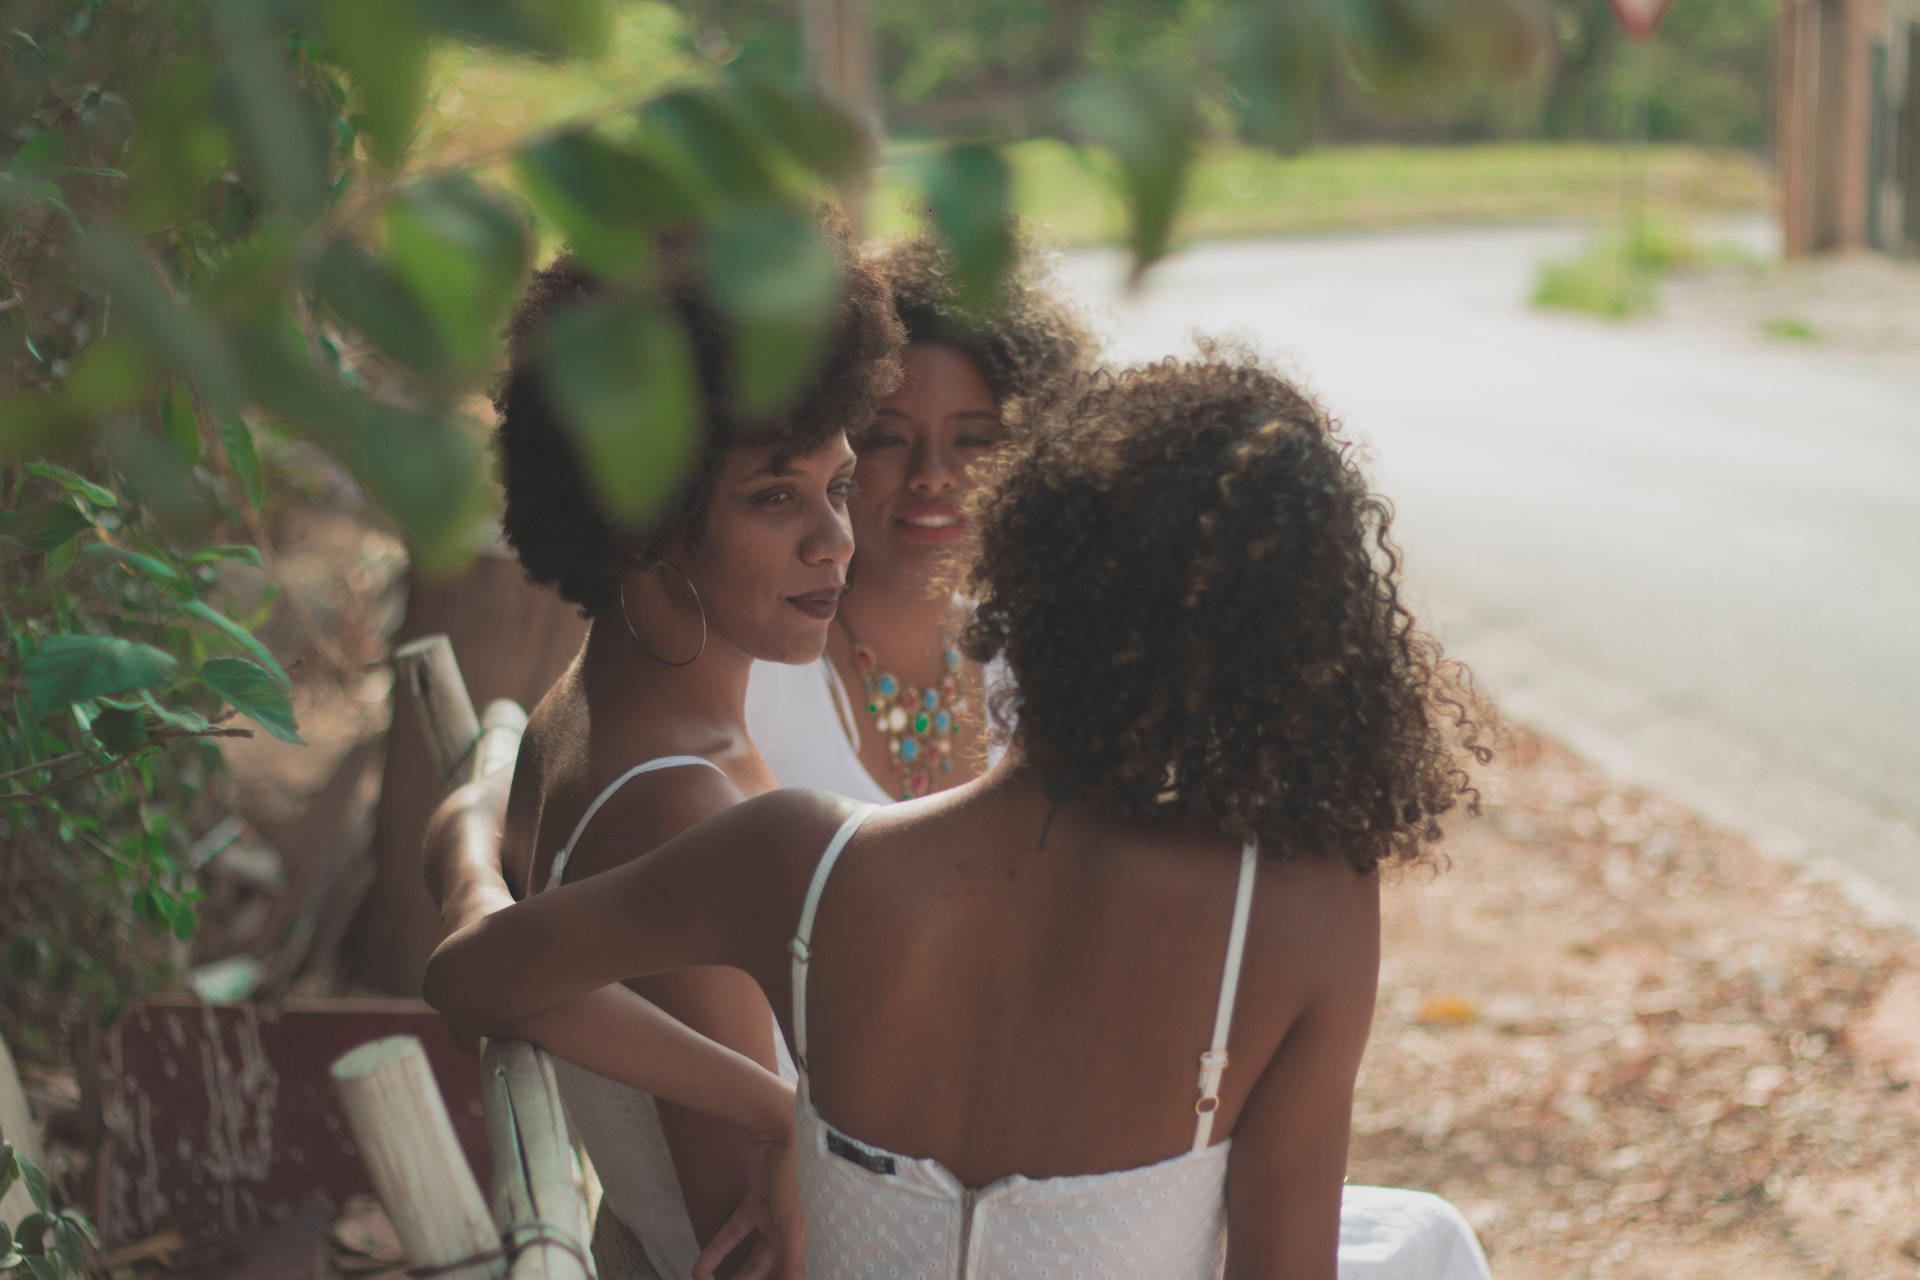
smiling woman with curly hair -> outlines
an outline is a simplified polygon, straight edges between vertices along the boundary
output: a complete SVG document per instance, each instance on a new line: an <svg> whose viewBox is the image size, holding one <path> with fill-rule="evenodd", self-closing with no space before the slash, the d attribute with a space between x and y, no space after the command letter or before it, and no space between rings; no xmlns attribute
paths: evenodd
<svg viewBox="0 0 1920 1280"><path fill-rule="evenodd" d="M910 798L970 781L987 765L982 672L952 648L966 609L949 591L953 551L966 529L964 501L978 486L983 461L1030 432L1045 429L1026 412L1089 360L1094 342L1046 280L1041 257L1029 245L990 303L968 305L951 256L933 241L920 239L886 245L869 256L906 331L902 384L882 399L853 441L860 458L850 513L857 545L848 592L822 662L806 666L756 666L748 702L749 727L775 773L789 786L814 786L874 802Z"/></svg>
<svg viewBox="0 0 1920 1280"><path fill-rule="evenodd" d="M1485 1280L1485 1262L1457 1210L1419 1193L1343 1189L1354 1082L1370 1026L1378 971L1380 864L1419 859L1446 811L1474 796L1464 771L1487 713L1402 607L1385 501L1369 491L1349 443L1311 399L1252 360L1209 348L1200 357L1098 378L1048 408L1050 429L1008 449L971 505L972 584L979 611L963 642L977 658L1005 656L1017 681L1015 736L1003 761L975 782L893 805L862 805L821 792L786 791L744 802L589 886L568 887L464 925L433 956L428 997L470 1030L543 1040L548 1018L608 981L694 965L732 966L760 984L792 1040L801 1080L790 1110L774 1078L720 1080L727 1058L671 1022L635 1026L608 1069L682 1103L755 1123L753 1194L705 1259L756 1229L780 1250L782 1276L924 1280L1040 1274L1091 1280L1332 1280L1341 1269L1342 1205L1392 1204L1377 1255L1354 1258L1355 1275Z"/></svg>

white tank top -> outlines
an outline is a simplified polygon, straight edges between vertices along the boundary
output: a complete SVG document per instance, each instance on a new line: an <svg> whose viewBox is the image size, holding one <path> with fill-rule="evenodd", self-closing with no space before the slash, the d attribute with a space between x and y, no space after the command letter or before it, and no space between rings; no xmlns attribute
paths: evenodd
<svg viewBox="0 0 1920 1280"><path fill-rule="evenodd" d="M887 803L893 798L866 770L858 755L858 732L849 696L830 660L825 657L803 664L755 662L750 671L745 710L748 732L766 765L782 786L824 789L864 803Z"/></svg>
<svg viewBox="0 0 1920 1280"><path fill-rule="evenodd" d="M603 1188L603 1201L636 1238L660 1277L690 1276L700 1250L653 1095L554 1057L556 1081L576 1138L586 1149ZM719 767L703 757L684 755L655 758L626 771L598 795L582 816L562 849L556 854L546 888L560 885L574 846L603 805L631 779L658 770L692 766ZM780 1074L792 1081L797 1075L783 1035L776 1024L774 1034Z"/></svg>
<svg viewBox="0 0 1920 1280"><path fill-rule="evenodd" d="M848 818L828 845L813 876L791 948L794 1041L801 1069L797 1102L796 1139L800 1190L808 1227L808 1272L819 1280L871 1277L893 1280L972 1280L989 1277L1043 1276L1066 1280L1207 1280L1222 1273L1226 1241L1225 1189L1231 1139L1210 1144L1244 948L1257 856L1253 843L1243 847L1210 1048L1200 1054L1193 1141L1189 1151L1147 1166L1090 1175L1038 1178L1010 1175L982 1188L966 1188L937 1160L886 1151L836 1131L812 1105L807 1074L807 979L816 911L828 877L844 847L875 807L867 805Z"/></svg>

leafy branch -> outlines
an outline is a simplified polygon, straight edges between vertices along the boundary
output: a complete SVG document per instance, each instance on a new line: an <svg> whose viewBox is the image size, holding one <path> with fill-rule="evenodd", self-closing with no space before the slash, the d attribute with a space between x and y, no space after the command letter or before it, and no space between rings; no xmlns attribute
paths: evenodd
<svg viewBox="0 0 1920 1280"><path fill-rule="evenodd" d="M126 755L96 763L89 768L56 780L33 791L19 792L0 792L0 803L22 803L37 799L77 781L130 765L142 754L149 752L168 742L190 739L252 738L255 731L241 727L218 727L202 729L164 727L150 732L145 743ZM17 767L0 774L0 781L34 772L57 768L89 758L86 751L76 751L49 761Z"/></svg>

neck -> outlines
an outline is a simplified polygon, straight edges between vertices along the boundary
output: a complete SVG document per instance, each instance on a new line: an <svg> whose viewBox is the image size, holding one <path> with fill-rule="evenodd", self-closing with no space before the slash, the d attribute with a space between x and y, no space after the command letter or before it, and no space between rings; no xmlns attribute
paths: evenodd
<svg viewBox="0 0 1920 1280"><path fill-rule="evenodd" d="M698 659L683 667L672 667L652 657L637 644L618 618L600 618L590 624L581 666L590 704L616 709L621 721L635 730L679 740L688 752L723 737L744 736L744 701L751 660L716 635L711 637Z"/></svg>
<svg viewBox="0 0 1920 1280"><path fill-rule="evenodd" d="M890 584L859 582L841 602L842 617L849 631L886 663L896 663L903 667L936 659L949 638L944 635L944 624L953 604L950 596L932 591L923 580L906 589Z"/></svg>

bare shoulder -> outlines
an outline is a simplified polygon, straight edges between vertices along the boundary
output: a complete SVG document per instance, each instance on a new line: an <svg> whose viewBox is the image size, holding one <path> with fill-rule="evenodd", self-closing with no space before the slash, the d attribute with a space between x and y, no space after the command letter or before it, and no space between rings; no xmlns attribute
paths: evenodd
<svg viewBox="0 0 1920 1280"><path fill-rule="evenodd" d="M569 882L641 857L696 825L736 806L746 797L739 787L720 769L692 762L633 775L589 776L575 784L578 792L565 807L580 816L569 819L570 828L588 822L573 843L567 873ZM556 831L544 836L557 846L567 837Z"/></svg>
<svg viewBox="0 0 1920 1280"><path fill-rule="evenodd" d="M1343 983L1362 977L1370 989L1378 962L1380 917L1380 878L1378 873L1360 873L1342 857L1299 855L1261 860L1256 880L1249 940L1250 959L1286 965L1294 972Z"/></svg>
<svg viewBox="0 0 1920 1280"><path fill-rule="evenodd" d="M830 792L799 788L781 789L741 803L724 815L730 844L763 851L766 871L803 882L810 877L814 866L842 824L863 807L860 803Z"/></svg>

